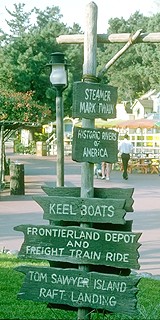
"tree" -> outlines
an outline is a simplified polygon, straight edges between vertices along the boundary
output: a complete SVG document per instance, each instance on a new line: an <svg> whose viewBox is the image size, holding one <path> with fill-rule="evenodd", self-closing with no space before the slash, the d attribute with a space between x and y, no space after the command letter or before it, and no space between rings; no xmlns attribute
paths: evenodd
<svg viewBox="0 0 160 320"><path fill-rule="evenodd" d="M142 71L143 79L149 83L150 87L160 90L159 70L160 60L160 44L152 43L154 44L144 45L140 45L137 49L141 55L142 56L143 66ZM158 32L159 30L160 19L160 15L159 13L155 15L154 15L149 19L148 24L148 32Z"/></svg>
<svg viewBox="0 0 160 320"><path fill-rule="evenodd" d="M64 108L64 115L71 115L72 111L72 92L73 82L81 80L83 71L83 45L61 45L57 44L56 39L60 34L78 34L82 32L80 26L75 23L71 29L61 22L61 16L59 7L52 6L51 8L47 7L45 11L34 8L29 13L24 11L26 5L15 5L15 9L13 13L8 10L8 12L11 16L11 20L8 23L10 27L10 34L6 35L3 31L1 35L0 60L0 79L1 87L16 92L32 92L32 99L41 105L47 105L51 112L52 119L55 119L55 91L49 82L50 68L45 66L50 62L50 56L52 52L60 51L64 53L69 64L69 83L68 88L63 92ZM132 101L151 88L159 86L159 76L158 72L159 68L160 55L159 44L134 44L127 52L116 61L103 77L102 82L111 84L118 87L118 93L119 101L128 100ZM109 19L108 35L112 33L134 33L141 28L145 32L157 32L159 27L160 17L160 13L151 17L145 17L137 11L127 19L119 18ZM107 62L121 49L124 44L117 44L98 44L97 57L98 65L97 72L102 69ZM36 15L34 25L30 24L32 14Z"/></svg>
<svg viewBox="0 0 160 320"><path fill-rule="evenodd" d="M104 79L111 84L118 87L118 96L120 101L124 100L128 100L132 101L137 98L143 93L147 91L152 87L159 86L158 69L156 70L154 69L158 67L159 57L159 44L135 44L130 47L128 51L116 61L116 62L108 71ZM145 17L141 14L139 12L135 12L135 14L131 15L129 19L125 21L123 18L119 19L117 18L109 20L109 25L108 34L115 33L133 33L137 30L141 29L145 32L156 32L153 26L154 21L158 19L154 17ZM122 48L123 44L111 44L109 45L104 45L103 53L101 49L98 52L99 69L103 66Z"/></svg>
<svg viewBox="0 0 160 320"><path fill-rule="evenodd" d="M9 42L7 36L5 45L1 46L0 53L0 81L3 87L18 92L33 92L32 98L39 103L48 105L48 107L52 112L52 116L55 120L55 92L51 86L49 79L50 68L46 67L49 62L51 53L58 51L64 52L70 64L69 79L69 85L67 89L64 93L64 105L65 115L71 115L72 97L72 83L79 78L82 73L83 56L79 46L75 47L71 47L57 44L56 37L65 33L80 32L80 26L74 23L73 28L66 28L65 23L60 23L61 15L58 7L46 8L45 12L35 8L29 13L23 13L24 7L16 5L14 14L9 12L13 18L10 23L11 31L10 40ZM35 24L32 26L29 24L30 16L33 11L36 16ZM18 29L21 21L22 27ZM28 26L26 29L27 22L28 20Z"/></svg>
<svg viewBox="0 0 160 320"><path fill-rule="evenodd" d="M8 25L10 28L10 35L11 33L13 37L22 36L28 30L31 25L30 20L31 13L30 12L28 13L24 12L24 10L25 4L23 3L15 4L14 3L15 11L11 12L10 10L6 8L6 10L8 13L12 18L11 20L6 21Z"/></svg>
<svg viewBox="0 0 160 320"><path fill-rule="evenodd" d="M35 101L32 98L32 92L23 93L19 92L18 93L10 90L1 89L0 92L0 120L15 121L25 122L38 123L43 123L46 117L50 115L50 113L47 106L45 105L40 105Z"/></svg>

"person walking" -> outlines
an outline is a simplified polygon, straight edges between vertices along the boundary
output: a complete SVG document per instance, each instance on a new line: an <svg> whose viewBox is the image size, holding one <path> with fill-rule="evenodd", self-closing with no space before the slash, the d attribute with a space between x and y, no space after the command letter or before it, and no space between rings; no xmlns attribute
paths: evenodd
<svg viewBox="0 0 160 320"><path fill-rule="evenodd" d="M107 162L102 162L102 167L101 165L102 169L102 179L110 180L110 175L112 168L112 164Z"/></svg>
<svg viewBox="0 0 160 320"><path fill-rule="evenodd" d="M121 155L122 162L123 166L123 179L127 180L128 178L128 171L127 173L128 167L128 163L130 159L130 155L133 151L133 144L129 141L129 137L128 134L125 134L124 136L124 140L120 143L119 148L118 148Z"/></svg>

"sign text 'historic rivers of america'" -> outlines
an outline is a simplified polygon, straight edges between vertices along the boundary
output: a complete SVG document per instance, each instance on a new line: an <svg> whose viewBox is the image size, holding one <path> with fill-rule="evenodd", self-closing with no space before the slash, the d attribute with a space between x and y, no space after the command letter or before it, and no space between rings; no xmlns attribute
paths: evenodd
<svg viewBox="0 0 160 320"><path fill-rule="evenodd" d="M117 88L112 86L97 83L75 82L73 85L73 106L72 117L75 118L87 118L92 119L99 118L106 119L111 118L115 118L116 116L117 91Z"/></svg>
<svg viewBox="0 0 160 320"><path fill-rule="evenodd" d="M86 128L74 127L73 133L72 154L72 158L74 161L81 162L99 163L104 161L105 162L116 163L118 160L117 153L118 155L118 134L116 131L107 129L96 129Z"/></svg>

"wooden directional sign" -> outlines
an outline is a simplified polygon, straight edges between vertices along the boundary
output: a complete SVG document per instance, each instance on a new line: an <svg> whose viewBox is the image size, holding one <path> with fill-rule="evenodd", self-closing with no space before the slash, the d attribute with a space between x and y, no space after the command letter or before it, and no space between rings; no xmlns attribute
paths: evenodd
<svg viewBox="0 0 160 320"><path fill-rule="evenodd" d="M15 230L24 232L25 238L19 253L19 257L23 257L37 259L43 259L53 261L67 262L77 264L88 264L112 266L119 268L128 268L139 269L138 258L138 253L137 249L141 245L137 242L141 234L139 233L112 231L107 230L103 231L91 228L71 227L48 226L44 225L21 225L14 228Z"/></svg>
<svg viewBox="0 0 160 320"><path fill-rule="evenodd" d="M82 198L54 196L49 197L47 196L36 196L32 198L43 208L44 212L44 219L56 221L65 221L88 222L111 223L124 224L125 222L124 217L125 213L124 206L126 201L122 199L111 199L89 198Z"/></svg>
<svg viewBox="0 0 160 320"><path fill-rule="evenodd" d="M104 161L107 162L114 163L118 161L118 156L117 158L118 150L118 132L114 131L115 130L103 129L98 129L84 128L74 127L73 133L72 152L72 158L74 161L81 162L99 163Z"/></svg>
<svg viewBox="0 0 160 320"><path fill-rule="evenodd" d="M132 197L134 190L134 188L94 188L94 197L101 198L113 198L122 199L126 199L125 207L126 212L133 212L133 208L132 206L134 202L134 201Z"/></svg>
<svg viewBox="0 0 160 320"><path fill-rule="evenodd" d="M115 275L107 275L102 273L81 271L76 269L62 269L45 267L23 266L19 266L14 269L25 274L25 279L18 295L18 298L25 300L32 300L34 301L51 303L55 305L68 305L76 308L79 307L87 307L95 309L101 309L125 314L126 313L132 314L136 313L136 301L137 285L139 281L139 276L128 276L124 277Z"/></svg>
<svg viewBox="0 0 160 320"><path fill-rule="evenodd" d="M49 196L61 196L61 197L65 196L80 197L81 192L81 188L79 187L55 187L43 186L41 187L44 192Z"/></svg>
<svg viewBox="0 0 160 320"><path fill-rule="evenodd" d="M94 197L97 198L103 198L124 199L126 200L124 208L126 212L133 212L133 207L132 209L133 202L134 202L132 197L134 190L134 188L94 188ZM80 197L81 190L80 187L54 187L42 186L43 191L48 195L51 196L59 196L64 197L69 196L76 197Z"/></svg>
<svg viewBox="0 0 160 320"><path fill-rule="evenodd" d="M117 91L117 88L112 86L107 85L98 83L76 82L73 85L73 106L72 117L74 118L78 117L79 118L87 118L91 119L100 118L104 119L115 118L116 116Z"/></svg>

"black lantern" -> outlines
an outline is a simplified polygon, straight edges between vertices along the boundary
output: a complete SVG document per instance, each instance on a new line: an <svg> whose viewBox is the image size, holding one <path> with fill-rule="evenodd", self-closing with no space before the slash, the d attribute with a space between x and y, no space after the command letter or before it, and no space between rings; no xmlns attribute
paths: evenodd
<svg viewBox="0 0 160 320"><path fill-rule="evenodd" d="M50 81L54 87L55 87L59 90L63 91L68 85L67 63L66 62L64 54L60 52L56 52L51 54L51 60L49 64L50 65L52 66L52 70L50 76Z"/></svg>

